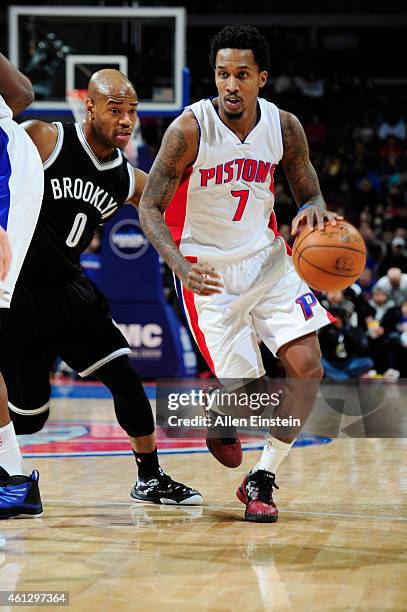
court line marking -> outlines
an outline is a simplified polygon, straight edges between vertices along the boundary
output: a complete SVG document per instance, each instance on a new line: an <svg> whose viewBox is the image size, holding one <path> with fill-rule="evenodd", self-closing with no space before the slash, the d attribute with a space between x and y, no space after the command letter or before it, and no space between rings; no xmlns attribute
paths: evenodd
<svg viewBox="0 0 407 612"><path fill-rule="evenodd" d="M139 502L101 502L85 503L80 501L68 500L46 499L43 503L55 504L55 506L60 506L99 507L131 507L132 505L141 506L171 510L178 509L184 510L188 508L202 508L208 510L222 511L225 510L233 511L241 509L243 506L234 506L232 507L212 505L190 506L164 505ZM407 516L378 515L353 514L330 512L302 511L298 510L280 509L279 512L283 514L297 514L315 516L329 517L356 518L374 520L382 520L407 521Z"/></svg>

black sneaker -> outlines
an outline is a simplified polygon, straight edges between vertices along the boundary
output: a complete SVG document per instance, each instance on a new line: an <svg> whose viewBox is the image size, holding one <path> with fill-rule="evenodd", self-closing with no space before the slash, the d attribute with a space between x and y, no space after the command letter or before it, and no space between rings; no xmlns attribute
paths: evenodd
<svg viewBox="0 0 407 612"><path fill-rule="evenodd" d="M198 491L178 482L173 481L169 475L165 474L160 467L157 475L145 481L139 478L136 482L130 493L130 497L135 500L159 504L186 505L202 505L203 499Z"/></svg>
<svg viewBox="0 0 407 612"><path fill-rule="evenodd" d="M10 476L7 471L0 467L0 519L5 519L14 517L25 518L34 518L42 516L43 510L38 484L39 476L39 472L35 469L30 476L20 475L14 475Z"/></svg>

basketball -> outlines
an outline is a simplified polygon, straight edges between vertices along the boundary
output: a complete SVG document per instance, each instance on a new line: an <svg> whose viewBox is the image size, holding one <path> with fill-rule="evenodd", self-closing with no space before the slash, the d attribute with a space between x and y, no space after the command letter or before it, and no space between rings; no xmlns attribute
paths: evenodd
<svg viewBox="0 0 407 612"><path fill-rule="evenodd" d="M310 230L306 225L297 237L293 246L293 262L296 270L302 279L313 289L324 291L331 291L343 289L349 286L359 278L365 266L366 260L366 248L363 238L353 225L345 221L338 221L336 226L330 224L326 221L324 230L314 229Z"/></svg>

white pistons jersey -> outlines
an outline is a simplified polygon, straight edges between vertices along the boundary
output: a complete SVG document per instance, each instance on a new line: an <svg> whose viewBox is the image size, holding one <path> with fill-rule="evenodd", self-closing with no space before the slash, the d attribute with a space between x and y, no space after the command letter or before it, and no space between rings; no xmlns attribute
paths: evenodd
<svg viewBox="0 0 407 612"><path fill-rule="evenodd" d="M36 226L41 207L44 187L44 174L41 159L37 149L27 133L12 118L12 111L0 95L0 225L6 230L11 245L12 255L10 270L5 281L0 281L0 308L9 308L14 289Z"/></svg>
<svg viewBox="0 0 407 612"><path fill-rule="evenodd" d="M199 147L197 157L192 167L188 168L178 189L165 214L165 219L183 255L204 260L236 260L250 255L271 244L276 237L269 225L274 205L274 171L283 154L282 134L278 107L259 97L260 119L243 142L222 120L210 99L202 100L186 108L184 112L192 111L199 127Z"/></svg>

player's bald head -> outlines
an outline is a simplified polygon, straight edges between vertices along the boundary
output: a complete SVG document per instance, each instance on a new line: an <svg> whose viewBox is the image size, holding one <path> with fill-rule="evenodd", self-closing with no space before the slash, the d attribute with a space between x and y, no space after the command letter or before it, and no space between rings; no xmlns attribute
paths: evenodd
<svg viewBox="0 0 407 612"><path fill-rule="evenodd" d="M136 97L136 92L134 87L127 77L119 71L114 69L103 69L94 73L91 78L88 85L88 96L95 101L100 97L114 96Z"/></svg>
<svg viewBox="0 0 407 612"><path fill-rule="evenodd" d="M116 148L124 148L128 143L137 121L137 112L138 100L134 86L124 74L115 69L103 69L92 75L88 87L88 96L86 100L86 116L84 126L86 138L97 146L101 146L110 151Z"/></svg>

